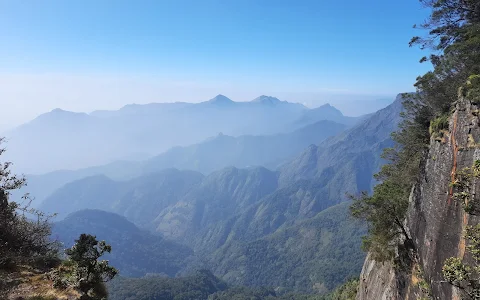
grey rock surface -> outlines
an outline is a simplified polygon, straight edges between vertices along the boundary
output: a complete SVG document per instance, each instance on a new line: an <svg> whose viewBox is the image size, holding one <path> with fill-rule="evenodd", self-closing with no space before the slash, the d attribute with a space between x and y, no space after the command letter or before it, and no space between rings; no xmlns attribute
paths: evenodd
<svg viewBox="0 0 480 300"><path fill-rule="evenodd" d="M460 299L458 290L452 289L451 285L445 282L442 276L442 267L446 259L450 257L461 257L467 260L470 258L465 253L465 241L462 234L468 225L478 224L479 218L465 213L462 204L453 198L453 191L450 183L455 180L455 174L461 169L472 166L475 160L480 159L480 145L475 142L480 140L480 131L478 113L478 107L465 99L460 99L455 105L455 109L449 120L449 130L443 134L442 138L431 138L430 145L422 166L422 170L417 184L413 187L406 222L408 228L416 250L417 261L412 264L412 270L397 271L391 264L383 264L373 261L367 256L360 279L360 284L357 300L380 299L429 299ZM419 280L424 280L430 287L431 293L424 293L419 287ZM474 181L472 185L473 201L479 201L476 191L480 188L479 183ZM414 268L422 269L423 278L418 278Z"/></svg>

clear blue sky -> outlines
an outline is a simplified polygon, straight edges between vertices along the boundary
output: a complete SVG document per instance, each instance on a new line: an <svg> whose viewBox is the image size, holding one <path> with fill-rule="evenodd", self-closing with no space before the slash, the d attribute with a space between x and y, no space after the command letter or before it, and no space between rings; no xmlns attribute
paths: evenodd
<svg viewBox="0 0 480 300"><path fill-rule="evenodd" d="M14 116L13 102L21 103L24 116L63 105L67 109L88 111L97 108L115 108L127 103L161 101L203 101L221 92L235 100L244 101L259 94L269 94L292 101L320 104L331 95L385 97L412 90L416 76L426 71L428 67L417 62L424 53L408 47L408 40L417 33L411 26L425 19L428 14L416 0L335 0L290 1L276 0L208 0L136 1L0 0L0 100L3 107L10 105Z"/></svg>

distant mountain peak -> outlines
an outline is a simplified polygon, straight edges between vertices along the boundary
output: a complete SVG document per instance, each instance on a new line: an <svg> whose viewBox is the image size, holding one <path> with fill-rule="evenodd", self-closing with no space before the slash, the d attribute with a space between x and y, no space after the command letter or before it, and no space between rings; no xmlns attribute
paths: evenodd
<svg viewBox="0 0 480 300"><path fill-rule="evenodd" d="M259 103L271 105L275 105L284 102L275 97L263 95L261 95L250 102L252 102Z"/></svg>
<svg viewBox="0 0 480 300"><path fill-rule="evenodd" d="M88 114L81 112L75 112L64 110L60 108L55 108L49 112L41 114L31 121L32 122L40 122L45 121L49 122L54 121L59 121L63 122L65 121L69 122L75 120L82 120L89 117ZM22 124L20 127L23 126Z"/></svg>
<svg viewBox="0 0 480 300"><path fill-rule="evenodd" d="M87 115L86 113L80 112L76 112L68 111L60 108L56 108L50 111L50 113L46 113L46 114L61 115Z"/></svg>
<svg viewBox="0 0 480 300"><path fill-rule="evenodd" d="M313 109L314 110L326 112L332 113L334 115L339 116L343 116L343 113L335 107L330 104L329 102L318 107Z"/></svg>
<svg viewBox="0 0 480 300"><path fill-rule="evenodd" d="M228 105L234 103L234 101L225 96L221 94L218 95L208 101L208 103L210 103L220 105Z"/></svg>

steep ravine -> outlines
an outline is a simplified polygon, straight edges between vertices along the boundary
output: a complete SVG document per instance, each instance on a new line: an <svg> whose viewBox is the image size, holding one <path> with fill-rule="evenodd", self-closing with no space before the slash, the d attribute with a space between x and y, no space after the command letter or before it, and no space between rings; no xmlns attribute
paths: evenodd
<svg viewBox="0 0 480 300"><path fill-rule="evenodd" d="M461 203L453 199L453 191L450 183L455 180L456 172L466 167L471 167L475 160L480 159L480 132L478 112L478 106L465 99L461 99L456 102L452 115L449 120L449 130L440 138L431 138L429 150L422 165L419 181L412 189L406 221L406 225L413 241L417 258L406 268L400 269L389 263L379 263L374 261L367 255L360 278L360 284L356 300L399 299L460 299L459 292L443 280L442 273L442 267L446 259L453 256L465 258L465 241L462 234L467 225L478 224L479 218L465 213ZM479 183L474 181L472 188L473 201L478 201L479 196L474 194L480 187Z"/></svg>

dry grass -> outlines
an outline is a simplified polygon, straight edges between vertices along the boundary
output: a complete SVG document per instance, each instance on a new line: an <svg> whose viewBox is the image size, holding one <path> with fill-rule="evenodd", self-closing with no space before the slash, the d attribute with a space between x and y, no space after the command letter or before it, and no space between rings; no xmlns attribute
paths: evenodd
<svg viewBox="0 0 480 300"><path fill-rule="evenodd" d="M15 300L19 299L28 300L73 300L78 299L80 295L75 291L71 289L61 290L53 288L53 282L48 279L46 275L36 270L25 267L20 270L12 274L12 277L17 279L19 283L11 293L8 298L10 300Z"/></svg>
<svg viewBox="0 0 480 300"><path fill-rule="evenodd" d="M468 134L467 143L467 147L470 148L474 148L476 147L476 143L474 139L472 134Z"/></svg>

